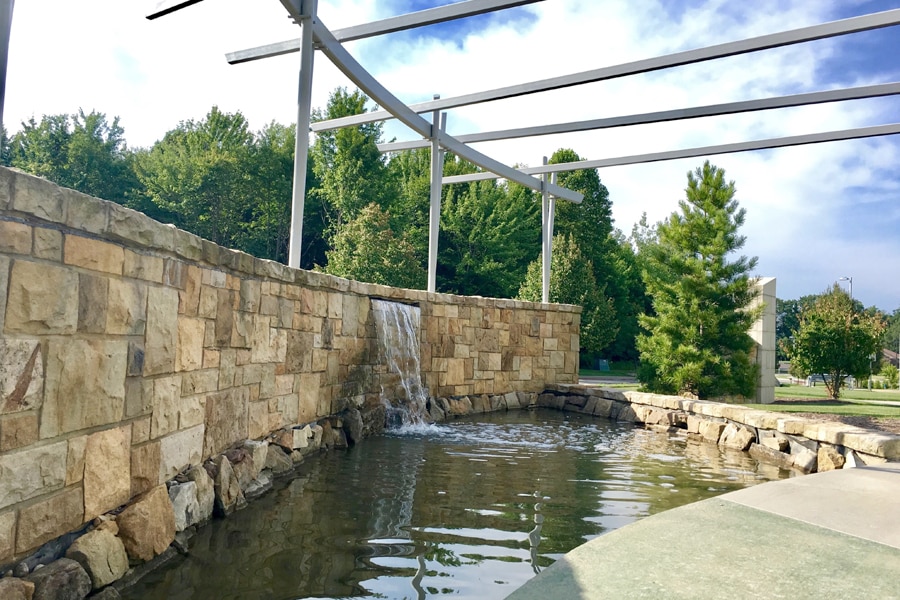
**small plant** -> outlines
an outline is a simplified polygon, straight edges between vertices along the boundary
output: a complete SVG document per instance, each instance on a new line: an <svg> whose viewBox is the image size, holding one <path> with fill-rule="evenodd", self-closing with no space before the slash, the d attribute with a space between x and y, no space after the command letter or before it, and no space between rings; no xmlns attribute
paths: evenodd
<svg viewBox="0 0 900 600"><path fill-rule="evenodd" d="M888 363L883 366L880 372L880 374L884 379L887 388L893 389L898 387L898 377L900 377L900 372L896 366Z"/></svg>

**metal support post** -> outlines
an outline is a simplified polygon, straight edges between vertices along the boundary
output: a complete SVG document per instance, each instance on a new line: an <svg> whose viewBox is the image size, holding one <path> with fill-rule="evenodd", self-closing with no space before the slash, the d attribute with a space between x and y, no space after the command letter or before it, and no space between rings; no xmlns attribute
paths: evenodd
<svg viewBox="0 0 900 600"><path fill-rule="evenodd" d="M430 199L428 269L427 291L433 294L436 290L436 273L438 254L438 245L440 225L442 181L443 171L443 151L440 144L440 136L446 125L446 113L441 114L439 110L435 110L432 117L431 154ZM438 100L440 95L435 95L433 99Z"/></svg>
<svg viewBox="0 0 900 600"><path fill-rule="evenodd" d="M542 191L542 230L541 234L542 242L542 303L549 303L549 294L551 262L548 233L549 229L549 200L550 196L547 184L549 178L549 174L543 174L542 179L544 185ZM544 155L543 160L544 165L548 164L548 159Z"/></svg>
<svg viewBox="0 0 900 600"><path fill-rule="evenodd" d="M298 102L296 131L290 237L288 266L299 269L301 256L306 179L309 145L309 127L310 121L314 50L313 43L313 25L317 11L317 0L302 0L302 14L299 23L301 27L301 54L298 89Z"/></svg>
<svg viewBox="0 0 900 600"><path fill-rule="evenodd" d="M554 229L555 213L556 197L552 195L549 196L548 217L547 239L548 263L552 264L553 243ZM550 181L551 186L557 186L557 173L552 173ZM548 268L548 283L552 274L550 266Z"/></svg>
<svg viewBox="0 0 900 600"><path fill-rule="evenodd" d="M14 7L14 0L0 0L0 126L3 122L3 112L5 101L6 77L8 58L8 51L10 38L12 14Z"/></svg>

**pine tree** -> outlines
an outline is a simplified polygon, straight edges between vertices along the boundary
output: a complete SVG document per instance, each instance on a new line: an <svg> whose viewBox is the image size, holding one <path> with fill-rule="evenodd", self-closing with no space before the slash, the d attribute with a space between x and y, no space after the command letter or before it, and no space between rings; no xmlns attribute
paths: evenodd
<svg viewBox="0 0 900 600"><path fill-rule="evenodd" d="M649 391L694 395L702 398L735 395L749 397L754 394L758 369L751 359L754 343L747 333L759 313L749 308L755 296L754 281L749 275L758 260L744 256L729 261L729 256L741 249L746 238L737 234L745 219L745 210L740 208L735 196L734 182L725 182L724 171L707 162L688 176L686 199L680 202L680 209L657 227L658 240L645 248L644 277L655 314L641 316L641 324L647 333L638 336L638 348L641 355L640 380Z"/></svg>

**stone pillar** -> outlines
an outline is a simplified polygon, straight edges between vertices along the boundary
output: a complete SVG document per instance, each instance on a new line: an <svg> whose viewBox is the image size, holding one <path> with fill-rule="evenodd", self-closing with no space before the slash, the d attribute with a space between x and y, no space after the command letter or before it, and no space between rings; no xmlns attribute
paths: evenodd
<svg viewBox="0 0 900 600"><path fill-rule="evenodd" d="M751 307L756 308L763 304L763 311L759 318L750 329L749 333L756 343L755 359L760 368L760 372L755 399L756 403L765 404L774 403L774 388L777 382L775 378L776 360L776 278L769 277L760 279L756 287L758 294Z"/></svg>

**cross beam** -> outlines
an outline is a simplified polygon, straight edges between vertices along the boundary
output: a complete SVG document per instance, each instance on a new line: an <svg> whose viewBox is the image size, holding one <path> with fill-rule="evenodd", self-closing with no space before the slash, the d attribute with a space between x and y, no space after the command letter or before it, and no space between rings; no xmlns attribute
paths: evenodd
<svg viewBox="0 0 900 600"><path fill-rule="evenodd" d="M417 112L429 112L519 96L670 68L726 57L891 26L900 24L900 8L887 11L726 43L618 65L470 94L410 105L411 109ZM392 118L390 112L382 110L354 116L317 122L312 125L312 130L316 132L386 120Z"/></svg>
<svg viewBox="0 0 900 600"><path fill-rule="evenodd" d="M432 124L417 114L390 92L360 65L340 43L320 20L316 19L312 23L313 37L323 53L360 89L381 106L385 107L409 128L424 137L432 137ZM497 161L465 145L451 136L441 134L439 138L441 147L470 162L501 177L515 182L537 191L542 191L546 188L554 196L576 203L583 199L583 195L551 183L547 183Z"/></svg>
<svg viewBox="0 0 900 600"><path fill-rule="evenodd" d="M858 99L888 96L900 94L900 82L889 83L791 95L769 98L622 116L539 126L460 135L455 136L461 143L473 143L583 131L594 130L725 115ZM381 152L396 152L427 147L431 143L427 140L413 140L409 141L377 144Z"/></svg>
<svg viewBox="0 0 900 600"><path fill-rule="evenodd" d="M341 43L410 29L509 8L535 3L543 0L466 0L461 2L397 16L365 24L333 31L333 36ZM301 39L293 39L229 53L225 55L229 64L237 64L300 51L301 47Z"/></svg>
<svg viewBox="0 0 900 600"><path fill-rule="evenodd" d="M520 169L524 173L535 175L547 173L571 171L575 170L628 165L742 152L847 140L900 134L900 123L801 135L701 147L604 159L560 163ZM480 172L469 174L445 177L444 184L461 183L498 178L494 173Z"/></svg>

